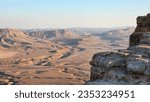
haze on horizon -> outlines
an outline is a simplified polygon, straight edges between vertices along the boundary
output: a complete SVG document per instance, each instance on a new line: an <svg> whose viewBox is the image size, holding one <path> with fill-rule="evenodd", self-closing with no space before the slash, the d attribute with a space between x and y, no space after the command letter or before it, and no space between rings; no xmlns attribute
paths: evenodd
<svg viewBox="0 0 150 102"><path fill-rule="evenodd" d="M135 26L136 23L135 18L140 15L143 15L149 13L150 8L149 3L150 5L150 0L0 0L0 28L6 28L4 27L13 28L55 28L76 27L91 27L95 28L102 27L102 28L106 27L127 26Z"/></svg>

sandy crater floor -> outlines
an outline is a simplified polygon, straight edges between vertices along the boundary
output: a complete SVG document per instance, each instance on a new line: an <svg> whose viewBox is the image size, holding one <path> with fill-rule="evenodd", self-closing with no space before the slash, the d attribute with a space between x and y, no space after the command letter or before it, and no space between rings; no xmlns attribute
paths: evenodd
<svg viewBox="0 0 150 102"><path fill-rule="evenodd" d="M91 59L94 53L99 52L114 50L116 48L113 46L111 46L111 43L103 40L97 37L91 36L83 38L83 40L78 43L78 45L71 49L62 49L58 51L40 50L39 48L39 51L35 50L36 51L33 50L25 52L16 52L4 51L0 51L0 59L4 59L6 60L1 60L1 63L3 63L0 67L0 84L4 84L12 85L16 84L27 85L64 85L85 84L86 81L89 80L90 76L90 67L89 62ZM10 65L8 64L17 59L18 58L20 59L14 63L18 63L13 65ZM64 56L64 52L66 55L66 52L69 52L69 54ZM7 62L8 59L12 59L13 60ZM3 64L5 63L3 62L6 61L8 65ZM122 48L118 45L116 45L117 49L118 47ZM120 45L122 44L121 42Z"/></svg>

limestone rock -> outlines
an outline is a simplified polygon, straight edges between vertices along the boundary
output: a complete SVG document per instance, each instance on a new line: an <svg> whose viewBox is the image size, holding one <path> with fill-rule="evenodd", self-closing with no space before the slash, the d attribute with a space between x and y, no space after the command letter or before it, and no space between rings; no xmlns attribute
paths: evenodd
<svg viewBox="0 0 150 102"><path fill-rule="evenodd" d="M149 65L144 72L144 74L150 76L150 65Z"/></svg>
<svg viewBox="0 0 150 102"><path fill-rule="evenodd" d="M92 61L91 62L90 61L91 65L98 66L102 66L108 68L114 67L117 66L122 66L124 62L124 60L123 55L122 55L118 53L109 52L109 53L104 56L100 56L100 54L96 54L96 56L94 56Z"/></svg>
<svg viewBox="0 0 150 102"><path fill-rule="evenodd" d="M116 85L120 84L125 85L138 85L136 84L143 85L150 85L150 14L147 14L147 16L141 16L137 18L137 28L136 28L134 33L130 35L130 41L129 48L121 50L118 50L118 52L102 52L94 54L94 55L91 62L89 63L92 65L91 70L91 77L90 81L87 82L87 84L99 84L106 85L104 84L111 85Z"/></svg>
<svg viewBox="0 0 150 102"><path fill-rule="evenodd" d="M149 17L150 14L147 14L147 16L139 16L137 19L137 26L134 33L132 35L131 33L130 40L130 46L134 46L140 44L140 42L142 39L146 39L147 37L150 38L150 15ZM148 44L150 44L149 41Z"/></svg>
<svg viewBox="0 0 150 102"><path fill-rule="evenodd" d="M137 72L141 73L144 72L144 71L146 67L144 63L145 62L137 61L131 61L127 62L127 67L128 71Z"/></svg>

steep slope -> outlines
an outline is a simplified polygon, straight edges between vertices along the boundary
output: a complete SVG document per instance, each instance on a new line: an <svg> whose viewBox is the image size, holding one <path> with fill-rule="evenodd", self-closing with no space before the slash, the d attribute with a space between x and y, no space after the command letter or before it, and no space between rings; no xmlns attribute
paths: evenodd
<svg viewBox="0 0 150 102"><path fill-rule="evenodd" d="M34 38L27 35L23 32L21 30L11 29L0 29L0 54L1 52L0 59L0 65L11 65L9 66L16 65L22 66L37 65L50 65L49 58L52 62L51 57L54 61L56 60L64 55L69 49L60 45L55 43L48 40L43 40ZM48 58L46 59L44 61L44 58Z"/></svg>
<svg viewBox="0 0 150 102"><path fill-rule="evenodd" d="M21 30L15 29L0 29L0 43L1 47L6 48L11 48L11 49L13 48L17 50L17 49L21 49L26 50L32 48L30 49L37 48L51 48L56 47L58 46L59 48L59 45L55 43L48 40L42 40L34 38L29 36Z"/></svg>
<svg viewBox="0 0 150 102"><path fill-rule="evenodd" d="M14 46L18 47L16 46L21 46L21 44L25 44L23 43L29 44L28 41L29 43L31 39L21 31L20 30L10 29L0 29L0 45L4 47L5 48L16 47Z"/></svg>

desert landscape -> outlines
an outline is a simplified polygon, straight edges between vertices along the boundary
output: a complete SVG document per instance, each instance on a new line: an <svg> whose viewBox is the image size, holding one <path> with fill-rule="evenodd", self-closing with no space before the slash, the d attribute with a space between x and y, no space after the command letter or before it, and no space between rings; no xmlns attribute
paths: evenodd
<svg viewBox="0 0 150 102"><path fill-rule="evenodd" d="M129 40L129 35L134 31L135 27L125 27L127 28L97 29L83 28L53 29L26 29L28 30L20 29L12 29L10 28L0 29L0 84L3 85L44 85L42 84L49 85L70 85L85 84L90 78L90 67L91 67L89 63L94 53L108 51L116 51L119 49L123 49L128 47Z"/></svg>
<svg viewBox="0 0 150 102"><path fill-rule="evenodd" d="M0 66L0 85L105 85L149 85L150 83L150 15L149 11L150 7L147 0L121 0L116 1L108 0L0 0Z"/></svg>

